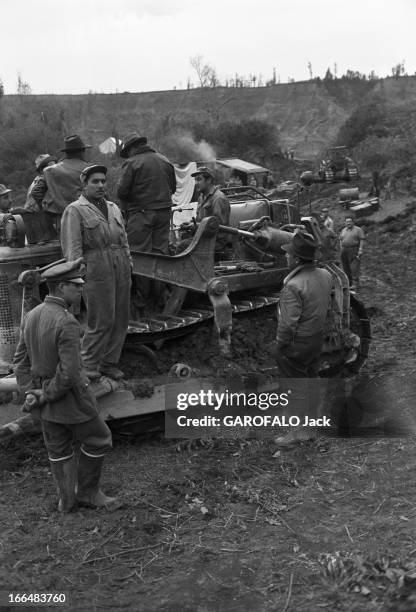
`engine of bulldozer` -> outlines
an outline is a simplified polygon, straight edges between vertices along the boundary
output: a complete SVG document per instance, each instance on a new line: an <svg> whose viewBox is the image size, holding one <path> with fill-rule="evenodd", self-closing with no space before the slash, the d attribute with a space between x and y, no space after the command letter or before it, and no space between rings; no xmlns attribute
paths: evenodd
<svg viewBox="0 0 416 612"><path fill-rule="evenodd" d="M175 256L139 252L132 248L133 276L161 281L166 288L167 299L162 308L130 322L127 342L158 352L166 341L196 332L201 325L210 325L218 343L218 353L230 357L232 350L233 318L245 313L271 307L275 311L283 281L288 272L284 253L280 247L291 239L291 235L297 227L305 227L322 243L318 224L314 218L300 218L297 209L285 200L269 200L257 192L249 198L231 202L230 227L221 227L215 217L203 219L186 249ZM40 278L39 270L62 257L58 240L42 245L26 245L21 233L11 247L10 230L0 246L0 374L8 374L12 362L23 314L39 303L45 291L39 284ZM339 372L345 365L358 371L368 352L369 330L364 307L350 295L347 277L328 254L320 264L330 271L333 281L331 308L328 314L321 368L323 375ZM226 261L214 261L215 242L218 231L228 231L232 245L232 257Z"/></svg>
<svg viewBox="0 0 416 612"><path fill-rule="evenodd" d="M41 245L28 245L28 237L31 237L31 228L27 226L22 215L7 212L0 214L0 375L6 375L10 370L19 336L22 314L40 302L39 286L37 282L33 287L23 288L18 281L20 274L26 270L32 270L46 265L61 258L61 252L60 245L58 240Z"/></svg>

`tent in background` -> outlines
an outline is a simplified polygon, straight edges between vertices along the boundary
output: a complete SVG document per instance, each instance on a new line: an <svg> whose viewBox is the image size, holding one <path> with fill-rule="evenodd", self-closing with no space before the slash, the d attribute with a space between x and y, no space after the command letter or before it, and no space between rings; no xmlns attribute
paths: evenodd
<svg viewBox="0 0 416 612"><path fill-rule="evenodd" d="M99 149L101 153L106 154L115 154L117 150L117 143L116 138L112 137L109 137L98 146ZM118 145L120 146L122 141L118 138Z"/></svg>

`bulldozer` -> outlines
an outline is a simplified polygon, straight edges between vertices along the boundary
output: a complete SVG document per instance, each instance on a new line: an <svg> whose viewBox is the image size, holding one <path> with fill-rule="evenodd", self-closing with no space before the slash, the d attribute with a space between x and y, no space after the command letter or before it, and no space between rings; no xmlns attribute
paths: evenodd
<svg viewBox="0 0 416 612"><path fill-rule="evenodd" d="M176 256L140 252L131 248L134 276L159 281L167 287L169 296L162 310L139 320L130 320L126 342L140 354L156 360L166 347L174 356L176 343L180 337L198 334L200 329L209 327L218 347L218 353L225 361L233 359L233 324L237 317L247 317L254 311L273 309L273 320L284 278L288 272L285 256L281 246L290 241L294 231L300 228L307 229L323 247L325 239L315 217L301 217L298 208L285 200L271 200L253 188L250 199L245 195L231 201L230 226L221 226L215 217L207 217L200 222L188 247ZM6 232L1 232L0 263L0 373L9 376L22 316L42 299L46 291L40 281L40 271L62 257L58 240L44 245L23 245L24 221L8 216ZM358 372L367 357L370 340L370 328L364 305L350 291L347 277L337 264L335 255L323 248L320 265L329 271L334 280L319 374L326 377ZM105 417L110 421L164 410L164 383L158 378L147 397L135 402L128 396L118 398L119 410L104 408ZM216 235L219 231L228 232L232 246L233 257L226 261L215 261L214 255ZM173 359L164 374L179 378L192 376L192 368ZM270 341L275 336L275 322L269 331Z"/></svg>
<svg viewBox="0 0 416 612"><path fill-rule="evenodd" d="M355 181L359 179L359 175L358 166L352 158L348 148L345 146L329 147L320 163L318 171L318 175L322 182L326 183L347 182Z"/></svg>

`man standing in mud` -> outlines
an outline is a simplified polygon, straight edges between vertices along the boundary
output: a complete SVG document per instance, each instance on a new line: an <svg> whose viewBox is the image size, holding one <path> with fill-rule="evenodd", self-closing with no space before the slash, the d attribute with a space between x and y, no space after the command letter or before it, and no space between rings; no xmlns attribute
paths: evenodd
<svg viewBox="0 0 416 612"><path fill-rule="evenodd" d="M340 233L341 251L341 260L343 268L348 278L352 290L359 291L359 282L361 259L365 237L364 232L361 228L355 225L352 217L348 215L345 219L345 226Z"/></svg>
<svg viewBox="0 0 416 612"><path fill-rule="evenodd" d="M329 306L332 286L332 276L327 270L316 267L316 259L318 255L318 245L312 235L303 231L299 231L294 234L291 242L281 247L286 253L286 258L290 272L284 280L279 302L277 338L277 362L282 376L289 378L314 378L318 376L318 360L321 352L324 339L324 326Z"/></svg>
<svg viewBox="0 0 416 612"><path fill-rule="evenodd" d="M329 209L325 206L322 210L322 218L324 226L328 229L332 231L334 231L334 222L333 218L329 215Z"/></svg>
<svg viewBox="0 0 416 612"><path fill-rule="evenodd" d="M297 231L290 242L280 247L285 251L289 272L283 282L283 288L280 294L278 313L277 344L277 364L282 378L318 378L319 357L322 350L326 317L329 309L333 282L331 274L327 270L316 267L316 260L319 254L319 246L312 235L303 231ZM275 441L280 446L287 446L295 442L312 438L317 434L312 427L306 428L292 428L289 434ZM312 406L317 410L320 402L316 387L311 386Z"/></svg>
<svg viewBox="0 0 416 612"><path fill-rule="evenodd" d="M89 386L89 382L82 368L80 346L81 327L69 310L70 305L79 298L83 285L82 259L53 265L40 275L47 282L49 293L44 302L29 312L23 323L20 337L14 360L16 377L19 389L36 398L36 405L39 409L45 444L59 495L58 511L70 512L77 504L94 508L103 507L112 511L120 505L116 499L106 496L99 488L100 475L105 456L112 446L111 432L98 413L96 400ZM76 459L73 444L77 440L81 445L78 463ZM25 405L29 409L28 404L27 399Z"/></svg>

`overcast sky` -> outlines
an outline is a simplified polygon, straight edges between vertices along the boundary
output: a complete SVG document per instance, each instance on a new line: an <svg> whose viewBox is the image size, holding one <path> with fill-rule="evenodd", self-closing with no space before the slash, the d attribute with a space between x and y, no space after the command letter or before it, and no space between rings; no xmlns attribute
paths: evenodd
<svg viewBox="0 0 416 612"><path fill-rule="evenodd" d="M197 77L190 64L190 58L200 54L206 62L213 66L221 79L232 77L237 73L263 75L263 79L270 79L274 66L283 83L290 77L300 81L309 78L308 61L312 64L313 75L323 76L328 66L333 71L336 62L339 76L348 69L368 73L373 70L382 77L391 74L392 66L404 60L407 74L414 74L416 69L414 34L416 11L416 0L245 0L0 0L0 75L7 93L16 93L18 71L31 86L33 93L73 93L160 90L185 87L188 76L195 82Z"/></svg>

